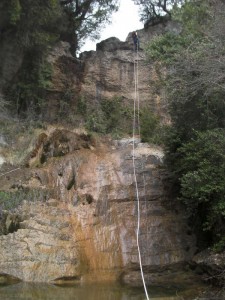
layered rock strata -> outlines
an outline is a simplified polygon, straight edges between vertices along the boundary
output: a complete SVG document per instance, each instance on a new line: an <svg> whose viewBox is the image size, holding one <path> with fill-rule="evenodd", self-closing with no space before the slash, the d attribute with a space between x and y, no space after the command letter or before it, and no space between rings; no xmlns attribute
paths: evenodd
<svg viewBox="0 0 225 300"><path fill-rule="evenodd" d="M40 167L26 169L26 176L21 180L12 174L8 178L0 179L5 190L16 190L34 189L38 191L33 199L28 195L11 214L19 216L19 223L15 230L0 236L0 273L16 277L25 281L45 282L66 280L83 281L122 280L129 283L141 284L136 236L138 211L133 164L133 154L135 159L136 176L140 203L140 233L139 238L144 272L149 283L159 280L163 281L164 276L169 280L168 274L175 274L182 263L191 259L195 250L195 240L188 227L185 219L165 190L164 181L167 174L163 167L163 151L158 147L142 143L135 138L135 153L133 153L133 139L125 139L117 141L97 142L85 135L80 136L73 132L66 130L56 130L45 139L41 154L39 152ZM42 198L43 190L46 196Z"/></svg>

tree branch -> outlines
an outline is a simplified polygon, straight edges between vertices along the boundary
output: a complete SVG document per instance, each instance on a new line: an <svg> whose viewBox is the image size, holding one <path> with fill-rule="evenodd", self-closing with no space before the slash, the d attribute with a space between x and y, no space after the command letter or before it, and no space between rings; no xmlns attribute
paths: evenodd
<svg viewBox="0 0 225 300"><path fill-rule="evenodd" d="M60 0L60 4L64 6L65 5L70 4L74 1L72 0Z"/></svg>

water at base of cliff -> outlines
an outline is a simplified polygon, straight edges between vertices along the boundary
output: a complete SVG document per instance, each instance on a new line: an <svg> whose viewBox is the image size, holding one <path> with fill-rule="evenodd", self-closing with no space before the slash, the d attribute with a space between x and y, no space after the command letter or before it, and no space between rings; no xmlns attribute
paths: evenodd
<svg viewBox="0 0 225 300"><path fill-rule="evenodd" d="M146 299L143 288L132 288L118 284L84 284L61 286L48 284L20 283L10 285L0 285L0 299L9 300L142 300ZM180 287L173 286L163 287L155 286L153 287L148 287L149 298L152 300L188 300L201 299L208 300L202 296L203 287L198 286Z"/></svg>

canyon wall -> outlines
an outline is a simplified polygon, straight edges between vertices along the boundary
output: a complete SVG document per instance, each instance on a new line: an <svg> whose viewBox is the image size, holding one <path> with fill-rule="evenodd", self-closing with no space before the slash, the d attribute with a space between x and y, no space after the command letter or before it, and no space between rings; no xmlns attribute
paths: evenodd
<svg viewBox="0 0 225 300"><path fill-rule="evenodd" d="M6 274L27 281L42 281L79 280L86 281L121 280L131 284L141 284L136 238L138 211L133 163L134 154L140 203L140 246L143 266L147 282L151 283L181 280L180 273L182 269L182 264L190 260L195 250L195 239L187 225L184 213L169 195L166 184L168 174L163 167L163 151L158 147L142 143L135 138L135 153L133 153L133 139L124 139L116 141L96 141L83 134L81 136L71 131L58 129L51 132L46 132L47 138L39 155L40 162L45 162L37 168L28 168L24 171L19 169L4 178L0 178L2 189L14 191L36 190L36 196L32 197L29 193L16 209L5 215L5 232L0 237L0 269L2 274ZM43 193L47 196L41 200Z"/></svg>
<svg viewBox="0 0 225 300"><path fill-rule="evenodd" d="M134 141L129 137L117 140L92 136L82 131L79 121L74 128L65 128L68 115L82 97L89 108L97 108L102 99L120 96L128 107L133 106L135 80L134 75L134 67L138 68L138 75L140 102L141 107L147 107L160 116L162 122L169 123L169 118L162 91L156 91L150 83L157 80L157 74L151 62L147 62L143 49L155 34L169 30L179 31L175 24L165 23L139 31L141 46L139 53L134 52L130 34L124 43L113 37L98 44L96 51L83 52L78 59L71 56L68 43L60 42L47 59L53 65L52 86L48 91L48 106L45 113L46 120L55 120L62 99L66 93L70 92L69 107L63 118L64 127L58 124L50 125L37 134L36 140L20 166L13 164L12 160L7 160L7 154L2 160L0 183L2 195L8 195L16 201L11 208L0 207L1 222L0 249L0 280L18 279L26 281L47 282L120 280L133 285L141 285L141 280L137 246L137 232L138 206L136 184L140 201L140 245L143 267L147 283L179 282L191 276L186 269L187 264L191 259L195 251L195 238L187 224L185 213L170 191L169 175L164 166L163 159L163 150L158 146L142 143L137 136ZM10 150L10 145L0 144L5 153ZM134 175L133 158L135 162L136 179Z"/></svg>

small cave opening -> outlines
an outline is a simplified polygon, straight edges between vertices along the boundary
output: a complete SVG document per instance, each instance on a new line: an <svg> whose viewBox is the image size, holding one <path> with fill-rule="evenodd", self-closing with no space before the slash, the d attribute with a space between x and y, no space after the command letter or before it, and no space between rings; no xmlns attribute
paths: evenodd
<svg viewBox="0 0 225 300"><path fill-rule="evenodd" d="M59 277L53 280L53 284L56 285L64 286L65 285L79 283L81 279L81 276L61 276L63 277Z"/></svg>
<svg viewBox="0 0 225 300"><path fill-rule="evenodd" d="M20 224L21 220L19 216L17 215L13 215L7 214L9 215L5 215L1 218L0 227L0 231L3 235L7 235L18 231L20 228Z"/></svg>
<svg viewBox="0 0 225 300"><path fill-rule="evenodd" d="M93 199L92 195L88 194L86 196L86 201L89 205L90 204L92 203L94 199Z"/></svg>
<svg viewBox="0 0 225 300"><path fill-rule="evenodd" d="M84 194L86 195L79 196L79 200L81 204L82 202L82 205L88 205L86 204L90 205L92 202L93 204L94 199L92 195L88 194Z"/></svg>
<svg viewBox="0 0 225 300"><path fill-rule="evenodd" d="M67 189L68 190L69 190L74 186L76 182L75 183L75 178L74 173L73 175L68 183L66 187Z"/></svg>
<svg viewBox="0 0 225 300"><path fill-rule="evenodd" d="M5 286L21 282L22 280L19 278L9 274L5 273L0 273L0 287L3 286Z"/></svg>

